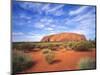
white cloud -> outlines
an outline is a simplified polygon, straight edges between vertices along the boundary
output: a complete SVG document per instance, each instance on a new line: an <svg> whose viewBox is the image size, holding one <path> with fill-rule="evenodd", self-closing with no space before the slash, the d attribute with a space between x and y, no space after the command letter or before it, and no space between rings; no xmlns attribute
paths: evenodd
<svg viewBox="0 0 100 75"><path fill-rule="evenodd" d="M86 14L80 15L74 18L75 20L76 21L80 21L86 20L90 19L88 20L95 19L95 14L92 14L93 11L89 11L91 12L87 12Z"/></svg>
<svg viewBox="0 0 100 75"><path fill-rule="evenodd" d="M52 14L56 16L60 16L64 14L63 10L61 8L65 5L58 5L60 6L56 6L52 8L49 7L47 11L46 9L46 14Z"/></svg>
<svg viewBox="0 0 100 75"><path fill-rule="evenodd" d="M46 14L52 14L56 16L59 16L65 13L60 9L65 5L57 5L53 7L50 6L52 5L48 3L48 4L39 3L35 3L23 2L23 4L19 4L21 7L27 10L29 10L33 12L33 11L37 11L40 15L42 12L46 12Z"/></svg>
<svg viewBox="0 0 100 75"><path fill-rule="evenodd" d="M53 14L56 16L60 16L64 14L65 14L63 10L61 9L59 10L58 10Z"/></svg>
<svg viewBox="0 0 100 75"><path fill-rule="evenodd" d="M19 3L19 5L25 9L30 9L35 8L39 8L43 5L41 3L37 3L27 2L22 2L24 3Z"/></svg>
<svg viewBox="0 0 100 75"><path fill-rule="evenodd" d="M19 42L24 41L32 41L30 42L35 41L40 41L43 37L44 36L46 35L44 34L34 34L33 32L29 32L24 34L21 32L13 32L12 40L13 42L17 42L21 41Z"/></svg>
<svg viewBox="0 0 100 75"><path fill-rule="evenodd" d="M41 18L39 21L32 25L34 26L34 27L39 29L43 29L48 30L46 29L51 30L53 29L47 27L54 27L54 25L52 24L54 21L54 19L52 18L44 17L46 18Z"/></svg>
<svg viewBox="0 0 100 75"><path fill-rule="evenodd" d="M55 24L51 24L50 27L56 27L56 25Z"/></svg>
<svg viewBox="0 0 100 75"><path fill-rule="evenodd" d="M67 19L67 21L65 20L66 27L68 25L70 27L71 27L73 28L70 28L69 32L73 32L83 34L87 37L88 37L88 40L91 36L89 35L92 34L92 36L95 36L95 13L92 13L95 11L88 11L87 13L79 14L78 14L74 17L71 19ZM79 10L83 11L81 10L83 10L83 8ZM72 26L76 26L74 27ZM85 9L86 8L84 8L84 9Z"/></svg>
<svg viewBox="0 0 100 75"><path fill-rule="evenodd" d="M48 23L54 22L53 21L53 19L48 17L47 17L40 19L40 22L45 23L43 22Z"/></svg>
<svg viewBox="0 0 100 75"><path fill-rule="evenodd" d="M50 31L55 30L53 28L49 27L48 27L44 29Z"/></svg>
<svg viewBox="0 0 100 75"><path fill-rule="evenodd" d="M18 16L22 19L26 19L29 20L33 18L29 16L24 13L22 13Z"/></svg>
<svg viewBox="0 0 100 75"><path fill-rule="evenodd" d="M92 13L92 11L89 11L89 12L80 15L77 15L74 17L70 19L64 20L66 21L66 24L69 24L69 25L76 22L78 23L82 23L83 21L86 21L84 22L84 25L85 23L88 23L88 22L91 23L91 22L95 23L93 20L95 20L95 14ZM90 21L92 21L90 22ZM80 25L80 24L79 25Z"/></svg>
<svg viewBox="0 0 100 75"><path fill-rule="evenodd" d="M24 35L24 33L22 32L13 32L12 35L15 36Z"/></svg>
<svg viewBox="0 0 100 75"><path fill-rule="evenodd" d="M51 9L50 8L50 4L46 4L40 9L44 11Z"/></svg>
<svg viewBox="0 0 100 75"><path fill-rule="evenodd" d="M41 29L45 27L45 25L43 23L39 22L40 23L36 23L35 22L34 27L37 28Z"/></svg>
<svg viewBox="0 0 100 75"><path fill-rule="evenodd" d="M84 12L84 10L85 10L89 7L87 6L81 6L81 7L75 10L70 11L69 14L70 15L76 15L82 12Z"/></svg>
<svg viewBox="0 0 100 75"><path fill-rule="evenodd" d="M45 5L41 3L37 3L27 2L22 2L24 3L19 3L20 6L26 10L28 10L32 12L35 11L39 13L40 15L41 13L41 8Z"/></svg>
<svg viewBox="0 0 100 75"><path fill-rule="evenodd" d="M61 5L57 6L53 8L48 10L47 12L53 12L63 7L65 5Z"/></svg>
<svg viewBox="0 0 100 75"><path fill-rule="evenodd" d="M27 36L26 38L26 42L27 40L30 41L40 41L43 37L44 36L46 35L34 35L32 36Z"/></svg>
<svg viewBox="0 0 100 75"><path fill-rule="evenodd" d="M31 16L27 16L26 14L20 14L20 18L24 19L27 19L27 21L25 20L24 26L25 25L26 25L25 23L27 22L27 25L34 26L33 30L35 28L39 29L37 31L41 30L45 30L42 32L46 32L44 33L42 34L41 35L39 34L35 34L30 32L26 34L25 32L25 34L21 32L15 33L14 31L13 35L16 36L21 36L19 37L15 37L14 39L18 38L18 40L27 40L38 41L44 36L47 35L46 33L48 33L49 36L49 33L52 34L62 32L73 32L77 33L84 34L87 36L90 34L96 33L95 32L95 13L94 15L92 11L83 12L86 10L87 10L88 6L82 6L79 8L75 10L72 10L70 11L68 16L66 15L66 11L61 8L65 5L61 5L50 7L50 4L45 4L41 5L43 4L32 3L32 6L30 3L29 5L27 4L23 7L27 9L27 10L31 9L29 10L34 11L34 8L36 12L37 11L41 13L44 12L46 12L46 14L51 14L56 16L60 16L62 15L67 18L59 19L55 19L51 16L48 17L48 15L43 16L42 19L40 16L39 18L40 14L38 17L36 15L32 15L37 17L35 20L36 21L33 21L33 17L31 20ZM70 15L73 18L69 18ZM46 34L45 35L43 35L43 34Z"/></svg>

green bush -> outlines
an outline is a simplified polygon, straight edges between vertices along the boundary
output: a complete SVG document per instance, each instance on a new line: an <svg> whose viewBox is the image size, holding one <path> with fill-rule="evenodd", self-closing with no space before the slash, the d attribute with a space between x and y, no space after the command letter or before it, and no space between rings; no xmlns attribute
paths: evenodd
<svg viewBox="0 0 100 75"><path fill-rule="evenodd" d="M33 65L35 64L35 60L34 62L33 59L24 53L20 51L13 51L13 53L12 57L13 55L12 60L12 67L13 73L18 73L29 68Z"/></svg>
<svg viewBox="0 0 100 75"><path fill-rule="evenodd" d="M73 42L69 45L72 49L81 51L85 51L89 50L89 49L94 47L94 46L91 42L87 41L82 41L78 42Z"/></svg>
<svg viewBox="0 0 100 75"><path fill-rule="evenodd" d="M52 64L54 60L55 56L54 52L50 49L43 49L43 53L46 61L50 64Z"/></svg>
<svg viewBox="0 0 100 75"><path fill-rule="evenodd" d="M65 44L67 45L65 46L71 47L69 48L74 48L72 47L76 46L77 42L69 42Z"/></svg>
<svg viewBox="0 0 100 75"><path fill-rule="evenodd" d="M96 63L95 59L91 58L82 58L79 62L78 66L80 70L81 69L95 69L96 67Z"/></svg>
<svg viewBox="0 0 100 75"><path fill-rule="evenodd" d="M13 44L12 48L13 46L13 50L17 50L27 52L35 51L36 49L37 47L38 49L38 45L35 45L31 43L26 43L28 42L24 43L17 43Z"/></svg>
<svg viewBox="0 0 100 75"><path fill-rule="evenodd" d="M22 44L14 43L13 42L12 49L14 49L21 50L22 48Z"/></svg>
<svg viewBox="0 0 100 75"><path fill-rule="evenodd" d="M89 42L90 42L94 45L93 48L97 47L96 46L96 39L92 40L89 40Z"/></svg>
<svg viewBox="0 0 100 75"><path fill-rule="evenodd" d="M22 45L22 49L27 50L33 49L34 47L34 45L26 43Z"/></svg>

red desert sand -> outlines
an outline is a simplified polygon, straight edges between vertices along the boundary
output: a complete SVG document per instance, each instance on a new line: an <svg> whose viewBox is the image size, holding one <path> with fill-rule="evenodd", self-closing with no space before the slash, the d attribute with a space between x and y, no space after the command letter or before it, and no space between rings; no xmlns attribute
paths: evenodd
<svg viewBox="0 0 100 75"><path fill-rule="evenodd" d="M44 55L43 55L42 51L28 53L31 57L32 55L33 60L37 61L36 62L35 66L33 66L29 69L22 72L22 73L31 72L43 72L52 71L56 71L71 70L78 70L78 68L77 64L78 64L80 59L86 57L95 58L96 57L95 52L95 50L89 51L82 51L84 52L78 51L68 50L68 51L64 49L56 51L55 52L56 56L55 54L56 57L55 58L56 61L53 63L52 64L48 64L48 63L45 59Z"/></svg>

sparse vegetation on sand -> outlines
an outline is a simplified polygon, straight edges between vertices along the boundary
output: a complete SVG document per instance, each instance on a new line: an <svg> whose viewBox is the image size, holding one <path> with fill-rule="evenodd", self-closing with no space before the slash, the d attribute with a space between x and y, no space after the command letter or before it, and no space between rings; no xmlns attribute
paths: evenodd
<svg viewBox="0 0 100 75"><path fill-rule="evenodd" d="M81 58L78 64L79 69L95 69L96 67L96 63L95 59L87 57L88 58Z"/></svg>
<svg viewBox="0 0 100 75"><path fill-rule="evenodd" d="M35 64L36 62L34 60L33 55L35 55L34 57L36 58L34 59L39 58L43 59L42 62L42 64L41 63L39 64L43 65L41 64L48 65L46 64L47 62L49 66L54 63L56 59L58 59L62 60L63 57L61 56L65 55L63 56L65 57L63 61L65 61L65 58L70 59L71 59L67 66L72 64L69 63L74 63L73 61L75 61L75 63L78 61L79 61L78 67L80 68L78 69L94 69L95 67L95 61L91 59L81 59L80 61L78 60L77 59L77 58L80 59L80 54L90 56L91 58L91 54L92 52L94 58L95 56L95 46L94 42L88 41L70 41L66 42L67 41L63 42L14 42L12 45L12 62L13 66L12 69L14 73L18 73L30 68L36 66ZM30 57L31 55L31 51L32 53L32 58ZM73 57L73 60L72 62L72 58L69 57ZM82 51L85 51L83 54ZM39 62L38 63L40 62L41 62L42 61L37 61ZM44 61L45 63L45 64L43 63L43 61ZM62 57L61 59L60 57L61 57ZM45 61L44 60L44 58L45 60Z"/></svg>
<svg viewBox="0 0 100 75"><path fill-rule="evenodd" d="M57 50L61 48L65 48L67 50L69 48L76 51L87 51L91 49L91 48L95 48L95 44L94 46L93 42L89 41L77 41L79 42L75 41L72 41L68 42L27 42L23 43L25 42L13 43L13 49L18 49L19 50L32 52L30 51L36 51L38 47L38 50L48 48L52 50Z"/></svg>
<svg viewBox="0 0 100 75"><path fill-rule="evenodd" d="M29 68L35 64L35 60L34 62L33 59L31 57L24 53L20 51L16 51L14 50L12 54L13 58L12 56L12 69L14 74L17 73L18 73Z"/></svg>
<svg viewBox="0 0 100 75"><path fill-rule="evenodd" d="M50 49L43 49L43 53L46 61L50 64L52 64L54 60L55 57L55 53Z"/></svg>
<svg viewBox="0 0 100 75"><path fill-rule="evenodd" d="M69 44L69 48L70 46L73 50L80 51L86 51L90 50L90 49L95 47L94 44L88 41L80 41L78 42L70 42Z"/></svg>

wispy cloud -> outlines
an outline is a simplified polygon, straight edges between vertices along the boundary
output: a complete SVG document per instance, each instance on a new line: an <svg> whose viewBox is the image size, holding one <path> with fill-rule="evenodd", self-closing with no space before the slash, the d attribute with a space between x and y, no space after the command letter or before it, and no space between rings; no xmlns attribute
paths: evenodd
<svg viewBox="0 0 100 75"><path fill-rule="evenodd" d="M13 32L12 35L15 36L20 36L21 34L21 36L25 34L22 32Z"/></svg>
<svg viewBox="0 0 100 75"><path fill-rule="evenodd" d="M50 31L54 30L52 27L48 27L46 28L44 29Z"/></svg>
<svg viewBox="0 0 100 75"><path fill-rule="evenodd" d="M64 11L61 9L65 6L63 5L58 5L52 8L47 10L46 12L47 14L51 14L56 16L60 16L64 14Z"/></svg>
<svg viewBox="0 0 100 75"><path fill-rule="evenodd" d="M33 32L24 33L22 32L13 32L12 35L12 41L16 41L14 42L19 41L40 41L43 36L46 36L43 34L36 34ZM23 37L24 37L24 38L23 39Z"/></svg>
<svg viewBox="0 0 100 75"><path fill-rule="evenodd" d="M35 11L36 12L40 14L43 12L45 12L47 14L52 14L58 16L64 13L63 12L61 9L59 12L59 8L60 9L65 5L57 5L53 7L51 7L51 4L47 3L48 4L42 3L33 3L29 2L31 3L27 2L23 2L22 5L20 2L19 5L26 10L33 12Z"/></svg>
<svg viewBox="0 0 100 75"><path fill-rule="evenodd" d="M50 4L45 4L41 9L42 11L46 11L50 9Z"/></svg>
<svg viewBox="0 0 100 75"><path fill-rule="evenodd" d="M82 6L77 9L73 10L69 12L69 15L76 15L81 13L85 11L88 7L89 6Z"/></svg>
<svg viewBox="0 0 100 75"><path fill-rule="evenodd" d="M41 29L45 27L45 25L39 22L40 23L36 23L35 22L34 27L37 28Z"/></svg>
<svg viewBox="0 0 100 75"><path fill-rule="evenodd" d="M86 35L88 37L88 39L91 38L90 34L93 34L92 37L95 37L95 14L92 13L93 12L93 10L89 11L83 14L80 15L78 15L69 20L65 23L70 26L72 25L72 26L75 26L75 28L74 29L70 29L71 32L80 33ZM72 24L75 24L75 25ZM76 26L75 25L76 25Z"/></svg>
<svg viewBox="0 0 100 75"><path fill-rule="evenodd" d="M66 32L73 32L77 33L84 34L88 39L91 38L93 39L95 36L95 7L91 6L80 6L75 5L75 6L63 4L59 4L43 3L36 3L26 2L22 2L21 4L19 1L17 5L13 5L17 7L17 9L15 8L12 9L14 10L13 13L14 13L13 16L13 34L12 32L13 40L16 41L40 41L43 37L43 36L57 33ZM16 13L17 11L17 15Z"/></svg>
<svg viewBox="0 0 100 75"><path fill-rule="evenodd" d="M47 11L49 12L53 12L63 7L65 5L61 5L57 6Z"/></svg>

